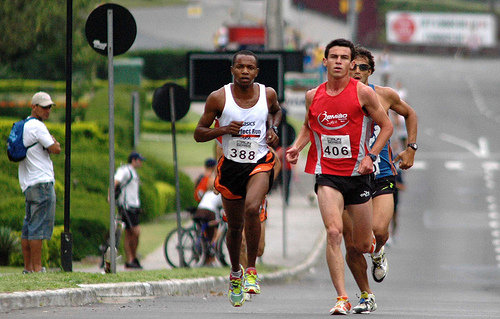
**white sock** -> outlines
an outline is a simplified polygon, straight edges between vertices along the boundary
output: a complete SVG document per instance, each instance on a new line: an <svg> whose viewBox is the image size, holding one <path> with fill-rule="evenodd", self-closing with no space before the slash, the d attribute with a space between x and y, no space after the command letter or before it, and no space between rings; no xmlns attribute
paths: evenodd
<svg viewBox="0 0 500 319"><path fill-rule="evenodd" d="M236 272L232 271L231 272L231 276L234 277L238 277L238 278L242 276L242 273L241 268L240 270Z"/></svg>

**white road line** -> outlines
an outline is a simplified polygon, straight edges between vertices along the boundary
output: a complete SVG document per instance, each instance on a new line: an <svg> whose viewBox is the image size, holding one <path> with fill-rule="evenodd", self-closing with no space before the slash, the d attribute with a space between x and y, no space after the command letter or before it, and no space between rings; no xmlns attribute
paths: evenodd
<svg viewBox="0 0 500 319"><path fill-rule="evenodd" d="M441 133L439 136L442 140L450 143L464 148L472 153L479 158L490 158L490 153L487 139L484 137L479 137L478 142L478 146L477 146L470 142L466 140L459 138L455 136L444 133Z"/></svg>
<svg viewBox="0 0 500 319"><path fill-rule="evenodd" d="M472 93L472 96L477 109L478 109L481 114L490 119L492 119L497 122L500 123L500 116L495 116L495 109L493 109L489 108L480 92L479 88L476 85L471 79L467 78L466 80L469 87Z"/></svg>
<svg viewBox="0 0 500 319"><path fill-rule="evenodd" d="M500 268L500 224L499 215L497 209L497 199L494 193L496 188L496 184L494 178L494 173L498 170L500 166L498 162L486 162L482 163L483 173L484 171L483 177L486 186L488 190L488 193L485 198L487 204L488 210L489 225L492 230L491 234L493 238L492 237L492 242L496 256L497 263L497 267Z"/></svg>
<svg viewBox="0 0 500 319"><path fill-rule="evenodd" d="M414 161L414 163L411 169L412 170L423 170L427 169L427 162L425 161Z"/></svg>
<svg viewBox="0 0 500 319"><path fill-rule="evenodd" d="M445 168L449 170L464 170L465 165L464 164L463 162L459 161L446 161L444 164Z"/></svg>

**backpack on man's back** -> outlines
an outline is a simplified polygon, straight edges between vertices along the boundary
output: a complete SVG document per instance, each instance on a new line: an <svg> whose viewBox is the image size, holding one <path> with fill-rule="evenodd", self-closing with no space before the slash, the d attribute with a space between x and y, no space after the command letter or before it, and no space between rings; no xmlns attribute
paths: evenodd
<svg viewBox="0 0 500 319"><path fill-rule="evenodd" d="M29 118L21 120L17 122L13 123L13 125L7 140L7 154L10 161L15 162L19 162L26 158L27 150L31 147L38 143L37 142L27 147L23 144L23 136L24 126L26 122L32 119L37 119L34 117L29 117Z"/></svg>

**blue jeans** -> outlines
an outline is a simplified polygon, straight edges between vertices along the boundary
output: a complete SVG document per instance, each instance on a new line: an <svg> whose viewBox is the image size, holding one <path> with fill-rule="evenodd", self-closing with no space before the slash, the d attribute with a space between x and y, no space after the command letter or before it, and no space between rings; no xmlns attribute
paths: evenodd
<svg viewBox="0 0 500 319"><path fill-rule="evenodd" d="M44 239L49 240L52 236L54 225L56 202L56 198L54 184L53 182L34 184L27 188L24 193L25 194L26 212L23 224L21 238L31 240L39 240Z"/></svg>

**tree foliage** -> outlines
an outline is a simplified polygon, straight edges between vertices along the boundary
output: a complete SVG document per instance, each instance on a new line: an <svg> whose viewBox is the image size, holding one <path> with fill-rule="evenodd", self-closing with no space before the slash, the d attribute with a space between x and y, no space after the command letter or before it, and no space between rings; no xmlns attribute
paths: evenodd
<svg viewBox="0 0 500 319"><path fill-rule="evenodd" d="M9 78L17 77L40 78L51 80L59 80L64 79L66 48L66 5L69 0L7 0L0 5L0 42L0 77ZM74 69L89 74L95 67L95 56L91 53L92 49L88 45L85 38L85 21L98 0L73 0L73 53Z"/></svg>

